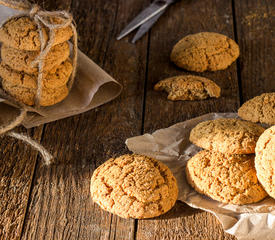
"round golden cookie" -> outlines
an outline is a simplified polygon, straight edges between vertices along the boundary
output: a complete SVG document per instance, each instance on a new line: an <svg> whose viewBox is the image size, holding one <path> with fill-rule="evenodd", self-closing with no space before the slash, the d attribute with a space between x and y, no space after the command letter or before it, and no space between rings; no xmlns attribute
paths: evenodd
<svg viewBox="0 0 275 240"><path fill-rule="evenodd" d="M38 72L38 66L33 67L32 64L35 59L39 56L40 52L38 51L24 51L13 48L3 45L1 48L1 57L3 62L11 68L17 71L22 71L29 74L33 74ZM70 50L68 42L64 42L53 47L46 56L44 60L44 66L43 71L49 71L58 66L68 58L70 54Z"/></svg>
<svg viewBox="0 0 275 240"><path fill-rule="evenodd" d="M190 159L187 163L186 172L187 179L191 186L198 192L220 202L240 205L254 203L259 201L266 197L267 195L257 178L254 166L254 155L233 155L225 154L203 150Z"/></svg>
<svg viewBox="0 0 275 240"><path fill-rule="evenodd" d="M40 51L41 46L39 32L38 28L34 21L28 17L17 17L19 18L14 18L5 23L0 29L0 42L2 42L6 45L20 50L33 51ZM70 39L72 35L72 30L70 26L54 30L55 34L54 43L53 41L53 46L64 42ZM48 41L48 29L44 28L42 30L45 41ZM52 18L50 22L59 24L60 20Z"/></svg>
<svg viewBox="0 0 275 240"><path fill-rule="evenodd" d="M271 197L275 199L275 125L264 131L266 132L264 132L260 137L257 143L256 148L255 166L256 168L257 176L262 185L266 191Z"/></svg>
<svg viewBox="0 0 275 240"><path fill-rule="evenodd" d="M8 83L13 86L17 86L35 89L37 88L37 82L38 74L30 75L26 73L20 72L13 70L2 62L0 64L0 77ZM70 60L67 60L64 62L56 68L44 73L43 77L42 86L46 88L57 88L65 85L68 81L72 71L72 65Z"/></svg>
<svg viewBox="0 0 275 240"><path fill-rule="evenodd" d="M215 83L209 79L202 77L191 75L182 75L165 79L159 82L154 86L154 90L160 91L165 90L168 94L167 99L175 101L176 100L198 100L205 99L210 97L214 97L219 98L221 90L219 86Z"/></svg>
<svg viewBox="0 0 275 240"><path fill-rule="evenodd" d="M13 85L8 82L4 80L2 82L3 89L12 96L18 101L22 102L27 105L31 106L35 104L35 99L36 89ZM40 104L42 106L50 106L62 101L63 100L67 97L68 93L68 89L66 85L60 87L49 89L51 88L42 88Z"/></svg>
<svg viewBox="0 0 275 240"><path fill-rule="evenodd" d="M114 159L115 158L110 159L95 170L91 179L91 188L90 188L93 201L97 203L103 209L124 218L136 218L140 219L156 217L170 210L176 202L178 194L178 190L177 183L175 178L167 166L160 162L152 158L145 156L133 154L134 155L124 155Z"/></svg>
<svg viewBox="0 0 275 240"><path fill-rule="evenodd" d="M251 99L246 102L239 108L238 113L238 114L242 119L254 122L266 123L267 124L274 125L275 123L275 92L270 92L272 93L264 93Z"/></svg>
<svg viewBox="0 0 275 240"><path fill-rule="evenodd" d="M254 123L244 121L237 119L222 118L220 119L210 120L199 123L196 127L191 130L190 137L190 141L196 145L202 148L207 150L211 150L223 153L230 154L246 154L255 153L256 142L260 136L264 131L264 128Z"/></svg>
<svg viewBox="0 0 275 240"><path fill-rule="evenodd" d="M236 42L224 35L216 33L210 32L203 32L195 34L188 35L182 39L174 46L170 56L171 60L178 66L187 70L191 71L202 72L207 70L210 71L214 71L226 69L229 66L238 58L239 54L239 48Z"/></svg>

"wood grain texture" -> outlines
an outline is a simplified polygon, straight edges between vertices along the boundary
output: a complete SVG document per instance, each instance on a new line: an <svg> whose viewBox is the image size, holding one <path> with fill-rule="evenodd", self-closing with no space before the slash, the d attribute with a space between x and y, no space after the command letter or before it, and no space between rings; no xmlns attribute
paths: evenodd
<svg viewBox="0 0 275 240"><path fill-rule="evenodd" d="M29 146L15 139L5 136L0 138L0 190L0 240L13 239L20 239L20 236L24 220L33 176L38 153ZM27 131L22 128L16 129L16 132L27 134L39 142L42 133L43 127L35 128L35 131Z"/></svg>
<svg viewBox="0 0 275 240"><path fill-rule="evenodd" d="M78 26L80 48L90 57L124 85L124 91L121 96L114 101L89 112L53 123L46 125L42 143L53 152L57 159L56 164L48 168L39 164L36 171L28 210L21 239L134 239L134 220L125 220L110 214L100 209L97 205L92 203L89 191L90 179L95 168L112 156L122 154L126 152L124 141L128 137L140 134L142 122L142 108L145 72L145 63L147 47L147 39L137 45L130 44L127 39L118 42L114 38L131 17L141 10L148 1L141 1L132 8L134 1L107 1L72 1L71 8Z"/></svg>
<svg viewBox="0 0 275 240"><path fill-rule="evenodd" d="M235 1L236 22L237 34L241 50L240 65L240 75L241 79L243 100L246 101L251 98L265 92L275 92L275 78L274 80L275 72L275 61L274 57L275 53L275 34L274 30L275 22L275 5L273 1L243 0L245 1Z"/></svg>
<svg viewBox="0 0 275 240"><path fill-rule="evenodd" d="M1 138L0 167L0 239L86 239L136 239L140 240L179 239L188 240L211 239L232 240L236 238L225 233L215 217L208 213L194 209L178 201L173 209L161 217L147 220L125 220L104 211L91 201L89 190L90 180L94 169L110 157L117 156L127 152L124 143L125 139L146 132L150 132L205 113L214 112L236 111L240 103L236 63L223 71L194 74L207 77L215 81L222 89L222 97L218 99L210 99L202 101L176 102L168 101L166 93L155 92L152 90L155 83L164 78L187 72L170 63L169 56L173 45L185 35L202 31L210 31L222 33L234 39L234 31L240 44L241 54L238 67L241 86L241 96L246 100L263 92L274 91L274 26L275 5L268 1L247 0L241 1L211 0L207 1L191 0L181 1L172 6L160 19L149 34L144 37L134 45L129 43L134 33L118 42L114 38L132 18L152 1L116 0L109 1L87 0L33 0L48 10L61 9L71 10L78 26L80 49L125 86L121 96L114 101L89 112L27 131L30 136L39 141L56 156L56 163L49 167L43 165L40 158L30 147L10 138ZM19 131L26 131L21 127Z"/></svg>
<svg viewBox="0 0 275 240"><path fill-rule="evenodd" d="M197 116L211 112L219 112L236 111L239 105L238 81L237 78L236 63L234 63L226 70L214 72L196 73L190 74L198 75L207 77L215 81L222 89L222 96L218 99L211 99L199 101L181 101L173 102L166 99L167 94L153 91L153 87L155 83L164 78L182 74L190 73L178 68L170 62L169 56L174 44L186 35L205 31L222 33L234 39L234 34L231 3L225 0L221 1L213 1L182 1L172 6L158 23L151 31L150 40L147 88L144 129L144 132L151 132L157 129L170 126L175 123ZM175 218L172 217L167 219L163 216L158 219L149 221L143 220L138 222L137 239L236 239L224 232L221 225L217 221L210 213L194 211L186 205L181 204L176 207L182 206L182 214Z"/></svg>
<svg viewBox="0 0 275 240"><path fill-rule="evenodd" d="M145 117L145 131L150 132L159 128L167 127L173 124L196 116L215 111L219 112L236 111L239 105L238 81L236 71L236 62L231 65L228 69L222 71L198 73L185 71L175 66L170 60L170 55L172 48L180 39L189 34L205 31L222 33L234 39L233 25L231 3L228 1L180 1L171 7L152 30L150 40L149 63ZM181 74L192 74L207 77L217 83L222 88L221 98L217 99L209 99L201 101L180 101L175 102L166 100L167 94L163 92L157 92L153 90L153 87L159 80Z"/></svg>
<svg viewBox="0 0 275 240"><path fill-rule="evenodd" d="M218 220L209 213L194 209L183 203L178 201L174 208L167 213L155 219L142 220L138 222L138 229L136 239L140 239L145 240L149 239L156 240L163 239L184 240L194 240L209 239L213 240L236 239L228 234L224 234L222 227L218 222Z"/></svg>
<svg viewBox="0 0 275 240"><path fill-rule="evenodd" d="M33 150L30 146L16 139L4 136L0 138L0 191L0 240L20 239L24 221L30 193L32 181L37 160L39 159L37 151ZM43 133L43 126L31 130L27 130L21 127L15 129L16 132L25 134L29 136L33 139L39 142Z"/></svg>

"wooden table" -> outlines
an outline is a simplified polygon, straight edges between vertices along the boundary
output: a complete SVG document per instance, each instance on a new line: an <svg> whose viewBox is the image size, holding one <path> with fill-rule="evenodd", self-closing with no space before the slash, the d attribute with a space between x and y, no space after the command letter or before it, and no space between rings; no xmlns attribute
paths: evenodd
<svg viewBox="0 0 275 240"><path fill-rule="evenodd" d="M243 102L261 93L275 91L274 68L275 43L274 29L275 1L241 0L182 0L171 7L145 37L135 45L129 43L134 34L119 41L115 40L117 35L133 17L149 4L151 0L111 0L107 1L93 0L39 0L40 4L49 9L66 9L72 12L78 25L79 47L83 51L124 86L124 91L117 99L92 111L25 131L23 127L17 131L26 132L42 144L57 157L56 164L45 168L38 153L17 140L5 137L1 139L0 168L0 239L6 240L17 239L92 239L157 239L228 239L237 239L223 232L222 226L211 214L191 208L180 201L169 213L155 219L145 220L126 220L105 212L92 203L89 192L90 179L94 169L110 157L120 155L127 152L124 142L127 138L156 130L206 113L236 111ZM185 35L202 31L210 31L222 33L236 40L240 47L241 55L237 62L224 71L202 73L197 75L209 77L219 84L223 90L221 98L201 101L173 102L166 100L166 94L152 91L153 85L161 79L185 72L169 62L169 55L173 45Z"/></svg>

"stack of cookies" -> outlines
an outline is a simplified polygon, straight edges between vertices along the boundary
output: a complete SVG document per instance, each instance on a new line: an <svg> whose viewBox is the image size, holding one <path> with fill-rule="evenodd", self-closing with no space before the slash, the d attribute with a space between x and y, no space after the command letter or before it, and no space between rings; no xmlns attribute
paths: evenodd
<svg viewBox="0 0 275 240"><path fill-rule="evenodd" d="M189 160L186 169L187 180L197 192L201 193L213 199L221 202L241 205L258 202L267 196L267 194L258 180L255 167L255 147L260 135L264 132L264 128L254 123L249 122L236 119L217 119L203 122L194 127L190 134L190 141L196 145L204 149Z"/></svg>
<svg viewBox="0 0 275 240"><path fill-rule="evenodd" d="M33 63L40 54L41 43L38 28L34 21L28 17L21 17L12 19L4 24L0 29L0 42L2 42L1 53L0 76L2 79L2 87L6 92L17 100L27 105L34 105L35 101L35 96L37 91L38 65L34 65ZM53 105L63 100L68 94L67 83L72 72L72 64L69 57L70 51L68 40L72 37L72 31L71 27L55 29L55 36L53 45L49 52L43 60L44 62L42 82L42 88L40 102L40 106L48 106ZM47 28L42 28L44 40L49 40Z"/></svg>

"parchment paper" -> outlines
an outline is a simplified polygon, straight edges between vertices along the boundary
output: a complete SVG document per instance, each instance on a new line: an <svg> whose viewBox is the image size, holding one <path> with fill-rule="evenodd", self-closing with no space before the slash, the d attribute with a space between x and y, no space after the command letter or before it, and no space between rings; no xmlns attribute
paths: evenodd
<svg viewBox="0 0 275 240"><path fill-rule="evenodd" d="M211 113L187 121L176 124L168 128L158 130L151 134L147 134L127 139L126 144L129 150L133 152L150 156L155 158L165 163L171 170L177 179L179 187L179 194L178 199L186 203L193 208L198 208L210 212L216 216L222 224L225 231L233 235L242 240L248 239L275 240L275 200L269 197L258 203L241 206L221 203L211 199L196 192L187 182L185 176L185 167L188 159L189 159L202 149L189 142L189 136L191 129L199 123L203 121L220 118L237 118L237 113Z"/></svg>
<svg viewBox="0 0 275 240"><path fill-rule="evenodd" d="M75 115L92 109L110 101L117 97L121 92L122 86L115 80L97 65L83 53L79 49L78 54L78 62L76 78L72 89L67 98L63 101L53 106L47 107L43 107L37 111L30 107L28 111L31 111L27 116L23 123L25 127L29 128L60 119ZM5 108L4 105L11 104L3 100L0 95L0 114L3 118L10 119L14 119L16 116L15 111L6 111L11 108ZM20 11L14 10L0 5L0 24L8 18L16 14L20 13Z"/></svg>

